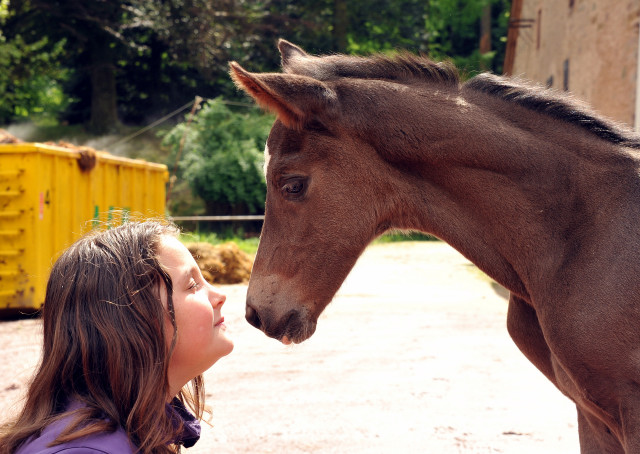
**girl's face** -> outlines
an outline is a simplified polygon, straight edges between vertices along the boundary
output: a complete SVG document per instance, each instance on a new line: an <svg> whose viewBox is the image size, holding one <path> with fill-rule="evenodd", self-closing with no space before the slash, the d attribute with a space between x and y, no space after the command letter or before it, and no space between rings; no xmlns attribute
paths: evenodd
<svg viewBox="0 0 640 454"><path fill-rule="evenodd" d="M158 261L164 266L172 280L173 288L173 301L177 330L177 341L169 363L169 383L171 390L171 397L175 396L185 384L208 369L220 358L230 353L233 349L233 341L228 337L221 310L226 299L225 295L217 292L203 277L197 264L189 251L177 238L170 236L163 236L158 249ZM169 343L173 337L173 327L168 319L165 326ZM166 307L166 296L163 296L163 301Z"/></svg>

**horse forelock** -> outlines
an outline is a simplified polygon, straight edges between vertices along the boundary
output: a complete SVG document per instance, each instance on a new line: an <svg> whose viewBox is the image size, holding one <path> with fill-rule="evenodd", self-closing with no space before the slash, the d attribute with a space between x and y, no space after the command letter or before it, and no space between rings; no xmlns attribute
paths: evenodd
<svg viewBox="0 0 640 454"><path fill-rule="evenodd" d="M463 87L491 95L508 102L512 102L519 105L537 112L543 113L564 121L575 124L587 130L601 138L610 142L633 148L640 148L640 137L592 111L585 105L570 97L541 86L534 86L518 79L499 76L488 73L483 73L469 80Z"/></svg>
<svg viewBox="0 0 640 454"><path fill-rule="evenodd" d="M365 57L341 55L341 54L318 57L309 56L292 59L285 67L285 71L290 73L309 76L321 81L335 80L339 78L372 79L406 82L419 80L457 86L460 82L457 68L448 62L435 62L423 55L415 55L408 52L403 52L390 56L381 54Z"/></svg>

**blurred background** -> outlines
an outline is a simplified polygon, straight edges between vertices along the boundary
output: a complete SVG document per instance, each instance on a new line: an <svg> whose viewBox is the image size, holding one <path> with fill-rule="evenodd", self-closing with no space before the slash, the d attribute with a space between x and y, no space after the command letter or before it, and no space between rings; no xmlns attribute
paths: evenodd
<svg viewBox="0 0 640 454"><path fill-rule="evenodd" d="M167 209L171 216L216 215L262 215L265 193L262 171L262 152L273 118L254 107L253 103L235 88L228 76L228 62L234 59L251 71L279 71L278 38L284 38L315 54L332 53L364 54L402 49L428 54L433 60L451 59L466 77L485 70L502 73L511 5L508 0L303 0L299 1L211 0L0 0L0 126L18 139L29 142L61 141L108 151L113 154L167 164L171 178ZM255 223L234 224L234 229L259 230ZM198 228L216 230L214 225L202 224Z"/></svg>

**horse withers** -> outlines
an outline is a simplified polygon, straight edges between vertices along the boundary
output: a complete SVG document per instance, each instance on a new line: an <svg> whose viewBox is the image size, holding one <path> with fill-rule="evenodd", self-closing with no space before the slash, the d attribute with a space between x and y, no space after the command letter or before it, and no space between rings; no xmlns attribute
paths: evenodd
<svg viewBox="0 0 640 454"><path fill-rule="evenodd" d="M265 148L267 193L265 220L247 295L246 320L283 343L302 342L313 334L319 317L369 242L391 228L431 233L450 244L510 292L507 329L518 347L539 370L576 404L582 453L640 453L640 138L565 95L495 75L481 74L462 84L454 67L404 52L392 57L312 56L289 42L279 41L284 73L251 73L231 62L231 74L237 85L277 116Z"/></svg>

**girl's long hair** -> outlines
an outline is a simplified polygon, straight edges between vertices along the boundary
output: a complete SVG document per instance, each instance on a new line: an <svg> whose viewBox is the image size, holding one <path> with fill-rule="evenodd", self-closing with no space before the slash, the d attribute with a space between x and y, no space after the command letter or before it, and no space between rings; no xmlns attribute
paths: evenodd
<svg viewBox="0 0 640 454"><path fill-rule="evenodd" d="M165 410L169 395L168 364L177 336L170 278L157 259L158 244L164 235L178 235L177 227L167 223L148 221L127 223L112 229L94 232L74 243L54 264L48 281L43 312L43 349L41 362L28 391L24 408L15 420L3 426L0 432L0 454L10 454L31 436L38 436L44 427L68 415L66 408L71 400L82 404L73 414L72 422L60 435L54 443L63 443L86 435L123 428L134 446L142 453L177 453L181 447L170 444L183 428L177 427ZM204 410L204 390L202 377L198 376L176 396L189 406L199 419ZM166 319L173 325L173 335L170 340L165 333ZM160 293L167 291L167 308L162 304Z"/></svg>

